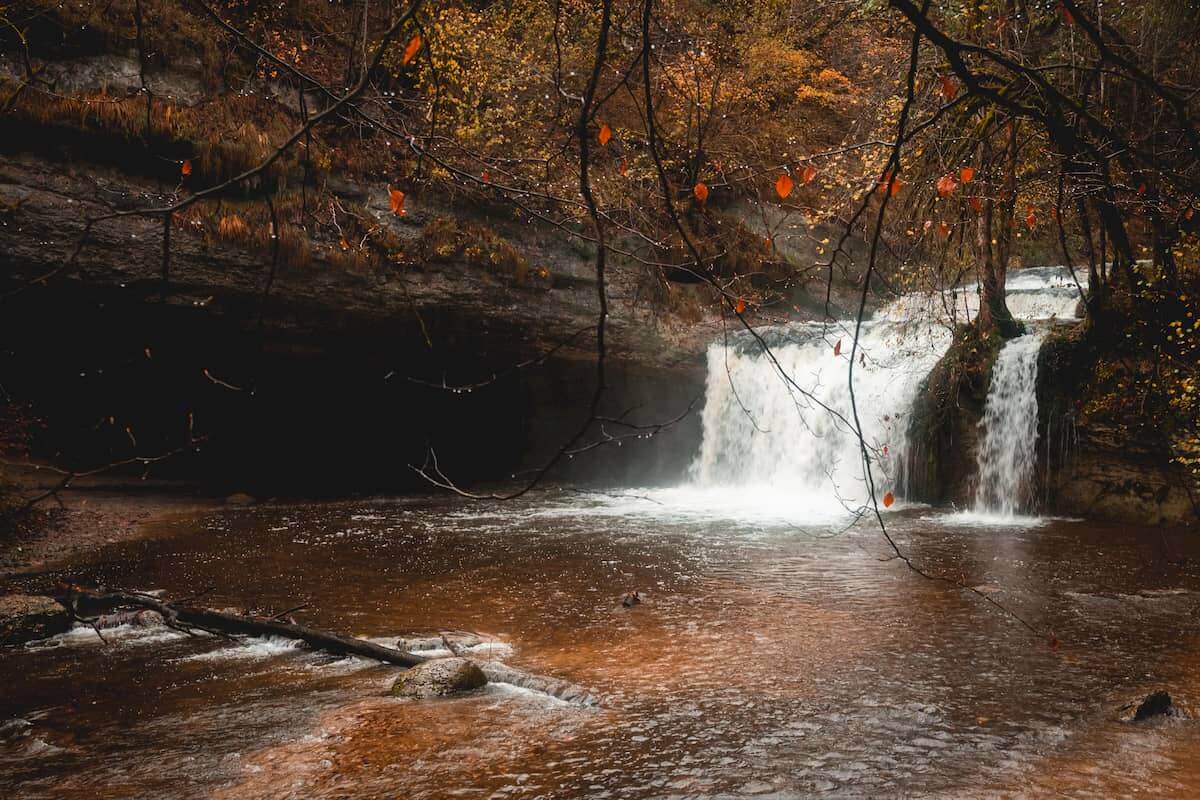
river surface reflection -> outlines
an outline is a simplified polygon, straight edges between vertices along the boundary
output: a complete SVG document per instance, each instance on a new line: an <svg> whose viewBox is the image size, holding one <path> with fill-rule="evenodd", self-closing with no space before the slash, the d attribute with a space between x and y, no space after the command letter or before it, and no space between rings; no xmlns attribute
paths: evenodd
<svg viewBox="0 0 1200 800"><path fill-rule="evenodd" d="M208 605L277 610L308 604L297 616L309 624L387 641L409 634L458 629L487 633L505 644L495 652L516 667L582 684L605 698L591 709L501 685L459 699L419 703L388 698L394 669L310 653L281 641L236 644L153 629L117 628L107 647L83 629L59 638L55 645L0 653L0 721L22 718L33 726L0 742L0 795L16 797L296 798L495 797L595 798L879 796L994 797L1200 796L1200 723L1177 718L1135 725L1116 720L1116 708L1161 685L1183 702L1200 695L1200 642L1196 635L1200 554L1194 534L1069 521L1000 526L913 508L886 515L893 537L923 570L969 585L1060 642L1057 648L975 594L918 575L893 558L876 526L827 522L797 527L785 515L719 515L651 494L600 495L547 491L501 506L444 498L240 509L172 519L153 538L111 546L96 562L69 571L77 579L186 596L203 593ZM621 595L639 589L644 603L625 609Z"/></svg>

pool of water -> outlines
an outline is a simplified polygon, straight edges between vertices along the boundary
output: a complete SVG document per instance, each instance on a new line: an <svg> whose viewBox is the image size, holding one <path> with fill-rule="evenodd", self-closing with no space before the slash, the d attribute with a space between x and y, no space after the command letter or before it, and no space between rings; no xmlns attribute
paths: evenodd
<svg viewBox="0 0 1200 800"><path fill-rule="evenodd" d="M992 521L912 507L884 515L893 538L923 571L952 581L926 579L893 558L875 523L825 519L799 524L794 508L717 502L666 492L595 494L548 490L503 505L442 498L238 509L172 519L152 538L113 546L69 575L83 581L203 598L206 605L276 611L303 604L301 622L386 641L413 634L465 629L495 637L494 656L522 669L584 685L603 699L594 709L499 684L457 699L416 703L387 696L395 668L312 653L282 641L231 642L155 629L117 628L106 645L82 629L44 646L0 653L0 719L31 723L0 741L0 795L18 797L295 798L574 797L598 798L878 796L966 797L1200 796L1200 724L1178 717L1137 724L1119 721L1116 709L1160 686L1184 703L1200 695L1200 548L1193 533L1065 520ZM620 597L636 588L645 602L626 609Z"/></svg>

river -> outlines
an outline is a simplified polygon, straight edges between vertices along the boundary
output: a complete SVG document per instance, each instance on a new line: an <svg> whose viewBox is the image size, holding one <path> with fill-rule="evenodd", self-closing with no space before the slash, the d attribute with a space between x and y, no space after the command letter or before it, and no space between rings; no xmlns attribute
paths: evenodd
<svg viewBox="0 0 1200 800"><path fill-rule="evenodd" d="M45 646L0 653L0 718L31 721L27 734L0 743L0 793L14 797L407 797L803 797L816 795L948 797L1195 795L1200 791L1200 730L1180 717L1133 724L1117 720L1117 708L1162 685L1186 703L1200 681L1200 642L1193 632L1200 591L1200 556L1193 535L1047 518L1033 526L979 527L963 516L913 506L885 513L892 535L922 569L960 581L998 601L1006 612L961 589L924 578L892 559L875 525L794 527L784 516L720 516L666 493L609 495L547 490L501 506L444 498L241 509L175 517L146 539L114 545L71 575L104 584L168 590L175 597L203 593L206 604L278 610L309 603L297 616L311 624L390 641L414 633L464 628L496 640L476 654L584 685L603 699L589 708L498 684L461 699L417 703L386 696L395 669L307 652L280 641L237 643L130 627L109 631L107 646L82 627ZM1058 646L1024 628L1008 611L1057 636ZM626 609L620 597L637 588L645 602Z"/></svg>

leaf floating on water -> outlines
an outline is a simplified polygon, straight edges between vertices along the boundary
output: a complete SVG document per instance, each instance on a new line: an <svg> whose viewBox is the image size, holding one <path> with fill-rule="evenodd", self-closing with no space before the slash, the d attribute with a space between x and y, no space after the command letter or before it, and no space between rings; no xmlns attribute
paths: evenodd
<svg viewBox="0 0 1200 800"><path fill-rule="evenodd" d="M775 189L781 200L786 199L792 191L794 183L791 177L787 174L783 173L778 178L775 185Z"/></svg>
<svg viewBox="0 0 1200 800"><path fill-rule="evenodd" d="M185 177L189 176L192 172L193 167L190 159L186 159L181 162L180 169L181 176Z"/></svg>
<svg viewBox="0 0 1200 800"><path fill-rule="evenodd" d="M1025 219L1026 226L1031 230L1036 227L1037 221L1035 210L1034 206L1031 205L1027 207L1027 215Z"/></svg>
<svg viewBox="0 0 1200 800"><path fill-rule="evenodd" d="M612 130L608 124L604 124L600 129L598 135L598 140L602 147L608 144L612 137Z"/></svg>
<svg viewBox="0 0 1200 800"><path fill-rule="evenodd" d="M893 493L889 491L883 495L882 501L885 508L891 507L894 503L895 499Z"/></svg>
<svg viewBox="0 0 1200 800"><path fill-rule="evenodd" d="M814 166L810 165L805 167L801 174L802 180L805 184L810 183L814 180L817 174L817 170Z"/></svg>
<svg viewBox="0 0 1200 800"><path fill-rule="evenodd" d="M702 182L697 182L693 189L693 193L698 202L705 203L709 195L708 187Z"/></svg>
<svg viewBox="0 0 1200 800"><path fill-rule="evenodd" d="M968 183L972 181L975 174L974 168L968 166L961 169L960 172L960 178L962 183Z"/></svg>
<svg viewBox="0 0 1200 800"><path fill-rule="evenodd" d="M835 345L834 349L834 353L835 357L840 356L841 352L842 344L840 338Z"/></svg>
<svg viewBox="0 0 1200 800"><path fill-rule="evenodd" d="M950 76L945 76L941 78L941 90L944 97L948 100L952 100L957 96L959 89L958 85Z"/></svg>
<svg viewBox="0 0 1200 800"><path fill-rule="evenodd" d="M422 43L420 34L415 34L410 40L407 45L402 56L402 64L407 65L416 55L420 51Z"/></svg>
<svg viewBox="0 0 1200 800"><path fill-rule="evenodd" d="M977 214L982 213L984 206L983 199L979 197L968 197L968 203L971 209Z"/></svg>
<svg viewBox="0 0 1200 800"><path fill-rule="evenodd" d="M943 239L948 239L951 233L951 227L946 223L942 222L938 224L937 231L939 236Z"/></svg>
<svg viewBox="0 0 1200 800"><path fill-rule="evenodd" d="M619 174L623 177L627 175L628 171L628 165L626 160L623 158L618 167Z"/></svg>
<svg viewBox="0 0 1200 800"><path fill-rule="evenodd" d="M745 312L746 308L746 304L744 299L740 298L736 302L735 307L734 307L737 314L741 314Z"/></svg>

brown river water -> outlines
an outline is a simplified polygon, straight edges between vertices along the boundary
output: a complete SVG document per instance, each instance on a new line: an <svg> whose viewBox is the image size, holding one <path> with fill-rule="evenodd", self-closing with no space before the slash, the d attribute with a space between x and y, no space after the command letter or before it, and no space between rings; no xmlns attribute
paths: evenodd
<svg viewBox="0 0 1200 800"><path fill-rule="evenodd" d="M22 719L23 734L0 739L0 798L539 798L1056 797L1200 797L1200 724L1180 716L1137 723L1119 721L1116 709L1162 686L1184 705L1200 698L1200 543L1194 533L1050 519L1033 528L974 525L926 508L886 514L893 537L922 569L971 585L1060 642L1057 648L974 594L924 578L892 559L876 525L796 527L781 520L726 518L651 498L547 491L502 506L444 498L238 509L172 519L145 540L117 544L69 574L82 580L184 596L205 592L204 604L276 611L308 603L296 616L308 624L391 642L402 636L448 630L475 630L496 640L475 654L585 686L603 700L591 708L498 683L459 699L416 702L387 696L396 668L312 653L283 642L191 638L159 628L115 628L107 646L83 629L43 646L0 653L0 721ZM625 609L621 595L639 589L644 603Z"/></svg>

